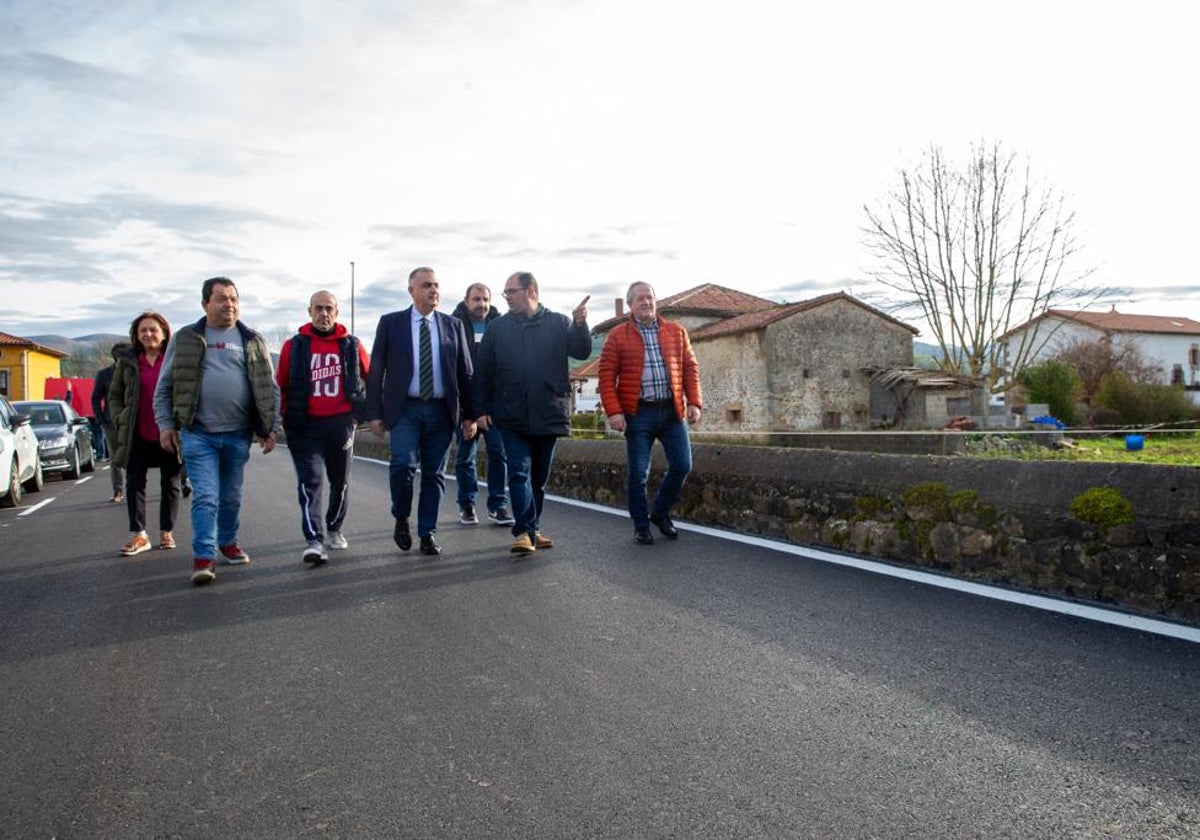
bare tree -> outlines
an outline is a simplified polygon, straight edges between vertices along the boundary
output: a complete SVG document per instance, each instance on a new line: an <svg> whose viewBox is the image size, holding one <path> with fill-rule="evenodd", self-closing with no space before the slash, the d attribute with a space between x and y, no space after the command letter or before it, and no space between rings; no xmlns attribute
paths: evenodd
<svg viewBox="0 0 1200 840"><path fill-rule="evenodd" d="M870 274L882 284L900 294L896 312L915 311L922 315L941 351L938 367L948 372L965 374L994 386L1004 375L1010 383L1052 333L1043 330L1037 346L1021 346L1005 360L999 338L1011 329L1063 304L1087 305L1106 291L1085 286L1092 270L1075 268L1079 248L1074 233L1075 215L1066 209L1063 195L1033 183L1029 165L997 144L972 146L970 159L960 166L949 161L940 147L933 144L916 167L900 170L898 184L874 207L864 206L869 223L864 227L865 242L876 262Z"/></svg>
<svg viewBox="0 0 1200 840"><path fill-rule="evenodd" d="M1059 350L1055 358L1072 366L1076 371L1080 385L1079 400L1091 408L1106 376L1117 372L1122 373L1133 383L1145 385L1157 384L1161 365L1161 360L1145 358L1138 342L1127 337L1106 335L1096 340L1076 339L1068 343Z"/></svg>

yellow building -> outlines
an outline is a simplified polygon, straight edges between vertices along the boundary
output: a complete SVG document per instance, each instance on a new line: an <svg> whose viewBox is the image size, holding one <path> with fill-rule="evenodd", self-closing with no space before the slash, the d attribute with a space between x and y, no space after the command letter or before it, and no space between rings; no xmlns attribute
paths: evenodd
<svg viewBox="0 0 1200 840"><path fill-rule="evenodd" d="M52 348L40 345L26 339L0 332L0 393L12 400L44 399L45 382L48 378L61 377L61 360L69 354Z"/></svg>

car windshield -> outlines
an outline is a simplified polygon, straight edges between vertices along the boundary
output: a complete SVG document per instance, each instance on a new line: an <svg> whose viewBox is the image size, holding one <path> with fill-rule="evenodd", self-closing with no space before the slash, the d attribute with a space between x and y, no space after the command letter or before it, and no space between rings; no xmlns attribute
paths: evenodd
<svg viewBox="0 0 1200 840"><path fill-rule="evenodd" d="M62 408L56 405L41 405L31 407L30 411L32 424L37 425L44 425L61 424L66 422Z"/></svg>

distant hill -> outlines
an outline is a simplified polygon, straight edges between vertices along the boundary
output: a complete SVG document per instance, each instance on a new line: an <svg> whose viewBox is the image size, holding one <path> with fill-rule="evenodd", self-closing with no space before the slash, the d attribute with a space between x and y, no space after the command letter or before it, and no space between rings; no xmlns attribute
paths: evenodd
<svg viewBox="0 0 1200 840"><path fill-rule="evenodd" d="M96 355L99 348L106 348L119 341L128 341L128 336L123 334L101 333L96 333L74 338L70 338L59 335L40 335L24 336L29 340L41 345L60 350L73 356L87 356Z"/></svg>
<svg viewBox="0 0 1200 840"><path fill-rule="evenodd" d="M111 364L109 349L114 344L121 341L128 341L128 334L95 333L74 338L51 334L24 336L29 340L38 344L65 352L69 356L61 361L61 374L66 377L91 378L101 368Z"/></svg>
<svg viewBox="0 0 1200 840"><path fill-rule="evenodd" d="M917 341L913 341L913 364L917 367L934 369L938 366L936 360L941 358L942 354L939 346L934 344Z"/></svg>

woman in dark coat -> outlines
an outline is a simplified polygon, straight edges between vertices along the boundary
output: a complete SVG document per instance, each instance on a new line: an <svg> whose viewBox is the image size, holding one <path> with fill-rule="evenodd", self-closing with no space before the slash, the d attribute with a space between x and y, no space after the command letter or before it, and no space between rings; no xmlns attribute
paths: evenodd
<svg viewBox="0 0 1200 840"><path fill-rule="evenodd" d="M166 318L155 312L147 311L135 318L130 326L131 349L118 355L108 398L116 435L111 444L113 465L126 468L126 497L129 520L130 537L119 553L130 557L153 547L145 529L146 486L148 469L159 468L161 493L159 515L161 531L158 546L161 550L176 548L173 532L181 494L181 463L175 454L162 449L159 443L159 431L154 419L153 397L171 330Z"/></svg>

